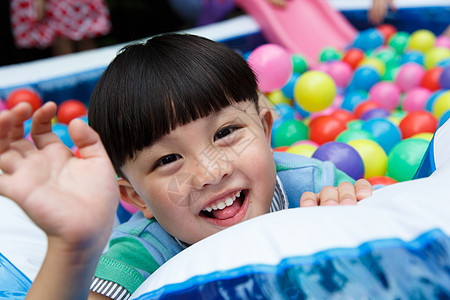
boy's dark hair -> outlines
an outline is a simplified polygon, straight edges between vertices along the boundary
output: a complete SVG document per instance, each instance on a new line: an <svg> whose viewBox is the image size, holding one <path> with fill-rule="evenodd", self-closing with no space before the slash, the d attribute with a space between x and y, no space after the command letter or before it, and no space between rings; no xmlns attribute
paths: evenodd
<svg viewBox="0 0 450 300"><path fill-rule="evenodd" d="M108 67L98 82L92 94L88 114L89 124L98 132L118 175L124 177L121 168L127 159L133 159L137 152L152 144L178 126L209 115L237 102L246 101L258 102L257 84L254 74L243 58L225 45L197 36L185 34L166 34L151 38L144 44L135 44L124 47Z"/></svg>

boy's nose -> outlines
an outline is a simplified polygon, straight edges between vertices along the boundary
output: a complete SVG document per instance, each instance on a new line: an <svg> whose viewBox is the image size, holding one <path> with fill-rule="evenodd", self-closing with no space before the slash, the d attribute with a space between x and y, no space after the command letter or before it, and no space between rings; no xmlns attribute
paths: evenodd
<svg viewBox="0 0 450 300"><path fill-rule="evenodd" d="M195 163L196 164L193 169L195 172L192 177L192 186L198 189L202 189L207 185L211 185L218 184L224 177L228 176L232 173L233 167L233 162L226 157L226 155L223 155L214 160L210 160L202 158L198 159Z"/></svg>

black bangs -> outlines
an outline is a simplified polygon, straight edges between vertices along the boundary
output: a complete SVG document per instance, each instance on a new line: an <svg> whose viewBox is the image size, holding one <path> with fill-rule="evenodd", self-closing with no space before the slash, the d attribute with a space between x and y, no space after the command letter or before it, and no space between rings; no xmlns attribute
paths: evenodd
<svg viewBox="0 0 450 300"><path fill-rule="evenodd" d="M243 58L225 45L192 35L167 34L152 38L144 44L132 45L124 48L106 70L93 92L89 109L89 123L99 134L117 172L121 175L120 169L126 159L133 158L137 152L152 144L178 126L186 124L194 120L205 117L235 103L243 101L253 101L257 106L258 96L255 76Z"/></svg>

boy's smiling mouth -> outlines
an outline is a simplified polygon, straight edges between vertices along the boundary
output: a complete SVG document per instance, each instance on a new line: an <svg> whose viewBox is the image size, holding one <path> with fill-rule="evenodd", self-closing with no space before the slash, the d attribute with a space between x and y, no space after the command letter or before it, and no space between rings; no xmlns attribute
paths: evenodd
<svg viewBox="0 0 450 300"><path fill-rule="evenodd" d="M224 198L209 204L200 212L200 216L209 222L219 226L230 226L237 223L244 217L248 207L248 189L243 189L245 190L240 190Z"/></svg>

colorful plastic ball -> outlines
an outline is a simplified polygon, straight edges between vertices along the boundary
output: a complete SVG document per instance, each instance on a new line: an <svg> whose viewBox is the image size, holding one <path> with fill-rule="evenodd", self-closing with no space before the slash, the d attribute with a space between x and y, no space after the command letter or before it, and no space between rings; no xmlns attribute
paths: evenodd
<svg viewBox="0 0 450 300"><path fill-rule="evenodd" d="M380 105L380 104L374 101L370 100L366 100L357 106L354 111L354 114L356 118L361 118L362 115L368 111L374 109L382 107Z"/></svg>
<svg viewBox="0 0 450 300"><path fill-rule="evenodd" d="M450 89L450 66L448 66L444 68L440 75L439 80L439 84L442 89Z"/></svg>
<svg viewBox="0 0 450 300"><path fill-rule="evenodd" d="M359 65L360 66L371 66L375 68L381 76L384 76L386 70L386 66L384 62L380 59L376 57L367 57L361 61Z"/></svg>
<svg viewBox="0 0 450 300"><path fill-rule="evenodd" d="M353 140L368 139L375 141L377 141L375 139L369 132L362 129L352 128L348 128L342 132L337 136L335 140L339 142L348 143L348 142ZM364 124L364 123L365 122L361 123Z"/></svg>
<svg viewBox="0 0 450 300"><path fill-rule="evenodd" d="M319 55L319 61L322 62L335 61L341 59L342 55L336 48L332 47L326 47L322 49Z"/></svg>
<svg viewBox="0 0 450 300"><path fill-rule="evenodd" d="M346 123L350 121L355 119L355 116L350 111L343 109L335 109L330 115L331 117Z"/></svg>
<svg viewBox="0 0 450 300"><path fill-rule="evenodd" d="M423 139L429 142L432 140L434 134L429 132L423 132L421 133L416 134L410 137L413 138Z"/></svg>
<svg viewBox="0 0 450 300"><path fill-rule="evenodd" d="M347 128L350 129L361 129L362 125L364 121L359 119L354 119L356 120L352 120L347 123Z"/></svg>
<svg viewBox="0 0 450 300"><path fill-rule="evenodd" d="M295 101L294 100L293 105L294 109L301 118L306 118L310 116L310 112L309 112L305 110Z"/></svg>
<svg viewBox="0 0 450 300"><path fill-rule="evenodd" d="M404 65L400 66L400 68L396 78L396 83L402 91L406 91L414 87L419 86L426 71L422 66L416 63L405 63Z"/></svg>
<svg viewBox="0 0 450 300"><path fill-rule="evenodd" d="M349 64L346 63L342 61L333 61L329 63L329 68L327 72L331 77L334 81L338 87L342 87L342 88L347 86L352 76L353 72L353 71Z"/></svg>
<svg viewBox="0 0 450 300"><path fill-rule="evenodd" d="M376 118L381 118L388 117L390 114L391 113L387 110L383 108L373 108L363 113L360 117L360 119L365 121Z"/></svg>
<svg viewBox="0 0 450 300"><path fill-rule="evenodd" d="M408 44L410 35L406 32L402 31L398 31L390 37L387 43L387 44L395 50L397 54L402 54L406 48Z"/></svg>
<svg viewBox="0 0 450 300"><path fill-rule="evenodd" d="M426 69L430 69L436 66L440 61L450 57L450 49L449 49L442 47L434 47L426 52L425 55L424 66L425 64Z"/></svg>
<svg viewBox="0 0 450 300"><path fill-rule="evenodd" d="M385 186L390 185L399 182L388 176L373 176L375 177L367 178L367 179L371 184L372 186L381 185Z"/></svg>
<svg viewBox="0 0 450 300"><path fill-rule="evenodd" d="M387 41L389 40L391 36L395 34L397 31L397 30L393 25L387 24L382 24L376 27L381 33L384 37L384 40Z"/></svg>
<svg viewBox="0 0 450 300"><path fill-rule="evenodd" d="M439 82L440 77L443 71L443 67L434 67L428 70L427 70L423 77L421 81L420 86L424 87L430 90L431 91L435 91L441 88Z"/></svg>
<svg viewBox="0 0 450 300"><path fill-rule="evenodd" d="M258 79L258 87L263 92L269 92L276 89L281 89L288 81L293 70L293 66L290 54L286 49L278 45L269 43L260 46L253 50L248 59L249 64L255 73Z"/></svg>
<svg viewBox="0 0 450 300"><path fill-rule="evenodd" d="M437 37L435 41L435 47L440 47L449 48L450 50L450 37L449 37L445 35L441 35Z"/></svg>
<svg viewBox="0 0 450 300"><path fill-rule="evenodd" d="M336 86L332 78L328 74L318 71L306 71L297 81L294 91L295 99L302 108L310 112L316 112L324 109L331 105L336 94Z"/></svg>
<svg viewBox="0 0 450 300"><path fill-rule="evenodd" d="M272 131L273 138L272 143L274 148L282 146L290 146L295 142L300 140L304 140L308 139L308 128L302 121L291 119L292 120L287 120L281 123L275 131Z"/></svg>
<svg viewBox="0 0 450 300"><path fill-rule="evenodd" d="M364 66L359 66L355 71L353 75L353 77L349 85L349 89L354 90L360 90L369 91L372 86L379 81L381 77L379 72L373 67L371 66L366 65Z"/></svg>
<svg viewBox="0 0 450 300"><path fill-rule="evenodd" d="M424 55L422 52L413 50L407 50L409 51L405 51L401 57L399 63L402 65L407 63L412 62L422 65L424 65Z"/></svg>
<svg viewBox="0 0 450 300"><path fill-rule="evenodd" d="M409 138L417 134L426 132L430 133L434 133L437 128L438 122L435 116L431 113L427 111L416 111L408 114L403 118L399 125L402 135L404 139Z"/></svg>
<svg viewBox="0 0 450 300"><path fill-rule="evenodd" d="M404 96L402 107L404 111L411 112L425 110L425 107L428 100L431 95L431 91L429 89L421 87L416 87L409 90L405 93L405 98Z"/></svg>
<svg viewBox="0 0 450 300"><path fill-rule="evenodd" d="M348 64L352 69L356 69L360 62L364 59L365 55L364 51L358 48L349 48L351 49L347 50L342 58L342 61Z"/></svg>
<svg viewBox="0 0 450 300"><path fill-rule="evenodd" d="M53 133L57 135L61 140L66 147L71 148L74 146L74 143L71 138L68 131L68 126L65 124L59 123L55 123L54 125L53 123L52 129Z"/></svg>
<svg viewBox="0 0 450 300"><path fill-rule="evenodd" d="M383 48L376 49L370 56L374 57L380 60L384 63L385 68L386 68L398 65L397 55L395 51L395 50L390 47L381 47Z"/></svg>
<svg viewBox="0 0 450 300"><path fill-rule="evenodd" d="M353 90L355 91L350 91L345 94L342 102L341 107L349 111L354 111L355 107L357 106L368 99L368 94L366 91L358 90Z"/></svg>
<svg viewBox="0 0 450 300"><path fill-rule="evenodd" d="M400 130L395 124L388 120L384 118L375 118L364 122L362 126L362 130L369 132L373 136L375 140L384 150L388 154L395 145L402 140L402 135Z"/></svg>
<svg viewBox="0 0 450 300"><path fill-rule="evenodd" d="M397 75L400 69L400 66L398 65L394 65L396 66L390 66L386 68L386 71L383 77L382 78L383 81L387 81L394 82L396 81Z"/></svg>
<svg viewBox="0 0 450 300"><path fill-rule="evenodd" d="M7 109L6 103L3 101L4 100L0 98L0 112Z"/></svg>
<svg viewBox="0 0 450 300"><path fill-rule="evenodd" d="M422 30L417 30L411 34L409 41L409 49L416 50L420 51L424 53L432 48L434 45L436 37L432 31L424 29L420 29Z"/></svg>
<svg viewBox="0 0 450 300"><path fill-rule="evenodd" d="M281 146L274 148L273 151L278 152L286 152L287 148L288 150L290 146Z"/></svg>
<svg viewBox="0 0 450 300"><path fill-rule="evenodd" d="M319 144L320 145L334 140L340 133L346 129L346 125L345 123L330 116L321 116L316 118L310 123L309 128L309 139Z"/></svg>
<svg viewBox="0 0 450 300"><path fill-rule="evenodd" d="M291 146L284 152L291 153L301 155L307 157L312 157L313 154L316 150L317 148L318 147L310 144L303 144L295 145L295 144Z"/></svg>
<svg viewBox="0 0 450 300"><path fill-rule="evenodd" d="M364 165L364 178L370 178L374 176L383 176L386 174L387 166L387 156L384 150L379 144L372 140L364 139L359 140L352 140L347 143L354 148L360 155L363 161Z"/></svg>
<svg viewBox="0 0 450 300"><path fill-rule="evenodd" d="M387 168L389 176L400 182L404 181L411 180L416 172L420 164L428 146L429 142L425 140L421 139L411 139L413 138L403 140L394 147L390 153L388 159L387 164Z"/></svg>
<svg viewBox="0 0 450 300"><path fill-rule="evenodd" d="M353 46L362 50L365 51L371 50L383 45L384 39L384 37L380 31L375 28L371 28L359 32L355 38L354 43L353 41Z"/></svg>
<svg viewBox="0 0 450 300"><path fill-rule="evenodd" d="M308 64L307 60L303 55L299 54L293 54L291 57L291 58L293 65L293 72L300 74L301 74L308 70Z"/></svg>
<svg viewBox="0 0 450 300"><path fill-rule="evenodd" d="M281 90L285 97L289 99L294 99L294 91L295 85L300 76L300 74L293 72L290 77L287 83L283 86Z"/></svg>
<svg viewBox="0 0 450 300"><path fill-rule="evenodd" d="M441 94L436 100L433 106L433 111L432 111L434 115L437 119L440 119L443 113L450 109L450 90L447 90Z"/></svg>
<svg viewBox="0 0 450 300"><path fill-rule="evenodd" d="M284 104L291 105L292 102L291 99L287 98L281 90L275 90L267 94L267 97L269 101L272 105Z"/></svg>
<svg viewBox="0 0 450 300"><path fill-rule="evenodd" d="M322 161L329 161L333 162L336 167L351 177L356 180L362 178L364 175L364 164L362 159L358 152L351 146L347 144L340 142L335 141L331 141L323 144L317 148L312 157L318 159Z"/></svg>
<svg viewBox="0 0 450 300"><path fill-rule="evenodd" d="M398 107L401 91L399 87L395 84L391 82L381 81L373 86L369 91L369 99L380 104L382 108L384 108L388 110L392 110Z"/></svg>
<svg viewBox="0 0 450 300"><path fill-rule="evenodd" d="M7 97L5 103L7 108L10 109L16 105L21 102L28 102L32 106L32 110L33 112L39 108L42 104L43 103L41 98L38 93L31 89L23 88L13 90Z"/></svg>
<svg viewBox="0 0 450 300"><path fill-rule="evenodd" d="M284 120L294 119L295 117L295 111L294 109L291 105L283 103L281 103L274 106L274 108L275 112Z"/></svg>
<svg viewBox="0 0 450 300"><path fill-rule="evenodd" d="M87 113L87 108L85 104L81 101L73 99L68 100L64 101L58 106L57 117L58 122L65 124L69 124L71 120L78 117L85 116Z"/></svg>

